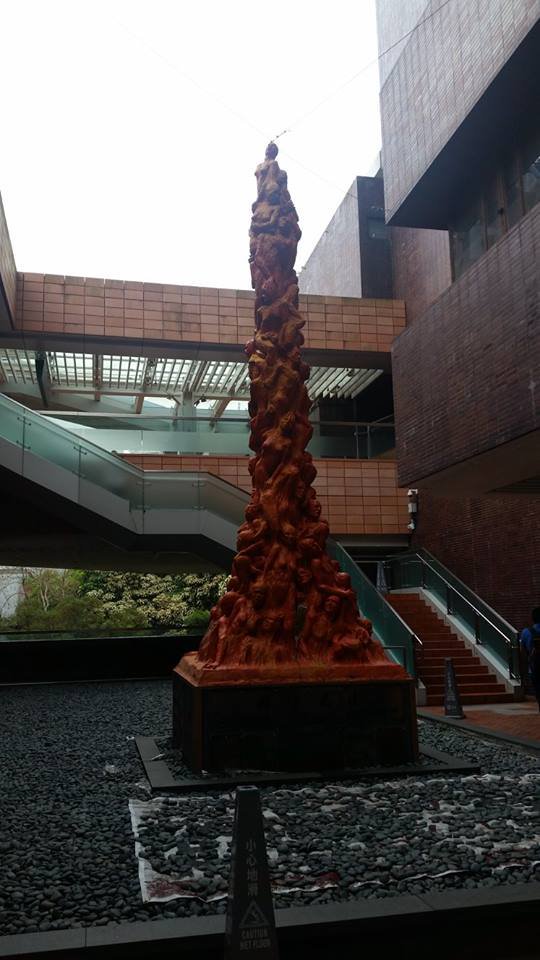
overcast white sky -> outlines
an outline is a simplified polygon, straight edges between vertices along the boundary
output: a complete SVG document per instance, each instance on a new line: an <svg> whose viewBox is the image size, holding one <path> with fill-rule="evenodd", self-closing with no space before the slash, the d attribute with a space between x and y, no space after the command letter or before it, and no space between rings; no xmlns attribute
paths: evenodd
<svg viewBox="0 0 540 960"><path fill-rule="evenodd" d="M0 185L18 269L54 273L236 288L250 287L247 263L250 206L255 197L253 172L270 137L291 126L291 132L279 140L281 165L286 171L303 232L297 263L300 269L356 175L370 173L380 145L377 65L371 66L303 121L299 119L377 56L374 0L275 0L271 3L240 0L3 0L0 78L3 143L0 152Z"/></svg>

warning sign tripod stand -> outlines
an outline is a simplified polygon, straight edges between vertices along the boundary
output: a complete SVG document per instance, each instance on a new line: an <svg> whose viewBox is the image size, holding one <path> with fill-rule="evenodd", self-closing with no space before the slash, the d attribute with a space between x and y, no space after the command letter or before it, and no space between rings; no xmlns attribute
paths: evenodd
<svg viewBox="0 0 540 960"><path fill-rule="evenodd" d="M265 960L278 960L279 956L261 807L259 789L251 786L238 786L236 792L235 816L231 849L231 865L226 919L225 952L226 960L255 957Z"/></svg>

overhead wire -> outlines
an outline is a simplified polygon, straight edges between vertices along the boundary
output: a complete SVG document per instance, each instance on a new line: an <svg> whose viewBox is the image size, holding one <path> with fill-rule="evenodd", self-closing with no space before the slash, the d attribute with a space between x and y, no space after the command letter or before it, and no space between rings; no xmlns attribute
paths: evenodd
<svg viewBox="0 0 540 960"><path fill-rule="evenodd" d="M185 71L144 37L134 31L114 14L112 16L119 26L166 64L171 69L193 85L207 97L216 101L225 110L241 122L254 130L269 141L275 141L292 132L302 123L383 58L449 4L452 0L444 0L441 4L426 16L418 21L415 26L401 36L360 69L356 73L303 114L289 127L284 128L279 134L272 136L249 118L232 106L214 91L209 89ZM349 189L346 190L311 168L288 151L280 146L281 153L305 171L338 192L339 196L357 198Z"/></svg>
<svg viewBox="0 0 540 960"><path fill-rule="evenodd" d="M374 58L363 66L353 75L324 97L310 109L301 115L288 127L281 131L274 139L278 139L284 135L293 131L301 124L323 106L364 73L379 62L384 57L409 37L421 26L430 20L446 6L452 1L450 0L444 0L441 4L429 14L425 17L419 20L412 29L408 31L382 51Z"/></svg>

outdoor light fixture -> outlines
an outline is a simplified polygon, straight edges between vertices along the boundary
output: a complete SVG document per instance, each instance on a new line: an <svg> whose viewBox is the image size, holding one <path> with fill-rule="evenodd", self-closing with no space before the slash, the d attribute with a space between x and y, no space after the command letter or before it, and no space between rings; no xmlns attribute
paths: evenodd
<svg viewBox="0 0 540 960"><path fill-rule="evenodd" d="M414 531L416 527L416 517L418 510L418 489L409 489L407 494L408 498L408 511L410 516L410 520L408 526L408 530Z"/></svg>

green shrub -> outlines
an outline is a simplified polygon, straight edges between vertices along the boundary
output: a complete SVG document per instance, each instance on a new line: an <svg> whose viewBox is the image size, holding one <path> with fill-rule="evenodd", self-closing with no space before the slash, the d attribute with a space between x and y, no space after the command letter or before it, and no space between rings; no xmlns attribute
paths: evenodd
<svg viewBox="0 0 540 960"><path fill-rule="evenodd" d="M210 611L201 609L192 609L184 616L183 625L186 628L204 628L208 626L210 619Z"/></svg>
<svg viewBox="0 0 540 960"><path fill-rule="evenodd" d="M28 631L35 630L92 630L97 628L114 630L154 628L174 632L183 627L204 628L209 620L208 610L216 603L225 589L226 575L198 574L159 575L108 571L62 571L45 569L25 569L23 584L24 595L19 603L15 614L8 618L0 618L0 629Z"/></svg>

